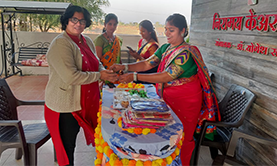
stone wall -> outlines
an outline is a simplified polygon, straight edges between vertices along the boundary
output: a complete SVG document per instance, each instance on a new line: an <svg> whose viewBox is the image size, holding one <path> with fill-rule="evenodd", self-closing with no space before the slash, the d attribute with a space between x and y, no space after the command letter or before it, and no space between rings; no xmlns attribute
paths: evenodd
<svg viewBox="0 0 277 166"><path fill-rule="evenodd" d="M193 0L192 5L192 11L190 33L190 43L197 46L200 50L207 65L209 70L215 74L215 81L214 85L216 89L218 99L221 100L227 91L231 84L237 84L247 88L255 93L257 97L242 126L241 129L266 138L277 139L277 71L277 59L276 55L277 45L277 34L276 30L277 12L277 0L259 0L257 5L248 5L249 0ZM276 161L276 152L264 148L254 143L243 143L240 147L239 156L251 165L256 165L263 162L270 166L274 160ZM261 156L256 152L265 152L268 154L273 153L273 155ZM238 20L242 18L241 22Z"/></svg>

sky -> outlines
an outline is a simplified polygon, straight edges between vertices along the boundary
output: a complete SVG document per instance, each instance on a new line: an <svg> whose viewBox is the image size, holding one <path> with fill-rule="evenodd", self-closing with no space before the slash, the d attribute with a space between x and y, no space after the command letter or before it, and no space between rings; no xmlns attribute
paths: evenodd
<svg viewBox="0 0 277 166"><path fill-rule="evenodd" d="M113 13L117 15L119 20L120 21L125 23L134 22L139 22L145 19L149 19L152 23L160 22L158 23L163 24L168 16L174 13L179 13L185 16L189 26L190 24L191 10L191 6L192 0L109 0L110 6L106 7L101 7L102 10L107 13Z"/></svg>

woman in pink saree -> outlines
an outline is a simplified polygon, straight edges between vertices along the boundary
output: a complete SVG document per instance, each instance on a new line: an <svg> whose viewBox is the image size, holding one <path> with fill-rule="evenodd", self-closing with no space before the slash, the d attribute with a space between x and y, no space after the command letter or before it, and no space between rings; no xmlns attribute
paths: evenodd
<svg viewBox="0 0 277 166"><path fill-rule="evenodd" d="M212 84L208 74L207 68L197 47L187 44L184 40L188 33L187 25L185 17L179 14L173 14L167 18L165 28L165 33L167 37L168 44L163 45L150 57L146 60L130 64L114 65L109 69L116 71L122 70L129 71L135 71L132 73L128 73L121 76L119 80L121 82L129 82L137 80L156 83L157 92L172 109L181 121L183 123L184 131L184 140L181 149L181 157L182 165L189 165L191 157L195 144L193 136L196 130L198 132L204 119L215 121L220 119L217 102ZM157 73L149 74L138 74L135 72L148 70L158 65L158 69ZM207 138L212 139L215 131L214 127L210 126L206 133Z"/></svg>

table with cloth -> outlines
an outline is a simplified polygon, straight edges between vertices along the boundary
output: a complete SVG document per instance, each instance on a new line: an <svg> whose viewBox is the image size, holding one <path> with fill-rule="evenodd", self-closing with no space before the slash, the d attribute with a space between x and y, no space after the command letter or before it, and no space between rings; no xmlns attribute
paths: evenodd
<svg viewBox="0 0 277 166"><path fill-rule="evenodd" d="M107 142L110 147L116 155L120 158L133 159L137 161L139 160L144 161L153 161L159 159L164 159L174 153L176 149L177 145L180 141L183 131L183 127L181 122L171 109L171 114L174 119L174 122L163 127L159 129L154 133L152 133L145 135L144 134L138 135L134 133L130 133L121 129L118 125L117 121L119 117L121 117L121 110L113 109L113 97L114 89L110 88L103 88L102 100L101 123L101 130L102 136L105 142ZM155 87L151 84L144 85L145 86L148 97L152 99L159 99L159 97L156 93ZM179 155L167 166L175 166L180 165L181 161ZM109 157L105 156L105 162L109 162Z"/></svg>

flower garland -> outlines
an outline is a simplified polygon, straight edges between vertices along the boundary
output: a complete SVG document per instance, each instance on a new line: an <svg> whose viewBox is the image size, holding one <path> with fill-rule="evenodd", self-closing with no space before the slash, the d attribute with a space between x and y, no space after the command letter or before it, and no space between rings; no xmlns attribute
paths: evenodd
<svg viewBox="0 0 277 166"><path fill-rule="evenodd" d="M130 83L125 84L123 83L118 84L117 88L144 88L145 86L144 85L140 83L138 84L130 82Z"/></svg>
<svg viewBox="0 0 277 166"><path fill-rule="evenodd" d="M123 130L128 132L132 134L134 133L138 135L142 135L140 134L146 135L150 133L156 133L156 129L144 128L130 128L126 129L122 128L122 122L123 124L122 119L122 117L119 117L117 123L118 121L118 126Z"/></svg>
<svg viewBox="0 0 277 166"><path fill-rule="evenodd" d="M132 160L126 159L120 159L113 151L109 146L107 142L105 142L102 136L101 129L101 106L102 102L100 100L100 104L99 111L97 114L98 118L97 120L98 124L95 130L95 135L94 133L95 138L96 152L97 154L96 159L94 162L95 166L101 166L104 154L108 157L109 157L109 161L104 165L107 166L163 166L170 165L180 153L180 149L182 145L182 142L184 138L184 132L182 138L177 145L177 146L174 152L169 156L163 159L159 159L151 161Z"/></svg>

